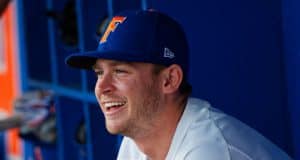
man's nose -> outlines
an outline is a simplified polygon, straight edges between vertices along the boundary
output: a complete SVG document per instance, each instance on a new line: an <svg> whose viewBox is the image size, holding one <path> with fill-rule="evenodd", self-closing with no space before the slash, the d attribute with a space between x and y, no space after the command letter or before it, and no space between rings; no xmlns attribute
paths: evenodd
<svg viewBox="0 0 300 160"><path fill-rule="evenodd" d="M100 91L102 95L103 94L108 93L112 91L113 89L113 80L111 75L109 74L103 74L100 78L99 76L97 81L96 88L96 89Z"/></svg>

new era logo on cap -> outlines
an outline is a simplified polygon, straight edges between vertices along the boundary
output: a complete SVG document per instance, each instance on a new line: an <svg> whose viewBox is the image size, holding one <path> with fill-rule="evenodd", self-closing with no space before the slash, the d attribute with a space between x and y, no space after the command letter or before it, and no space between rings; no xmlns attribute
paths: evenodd
<svg viewBox="0 0 300 160"><path fill-rule="evenodd" d="M165 47L164 50L164 57L167 58L173 59L175 56L174 52L173 52L168 48Z"/></svg>

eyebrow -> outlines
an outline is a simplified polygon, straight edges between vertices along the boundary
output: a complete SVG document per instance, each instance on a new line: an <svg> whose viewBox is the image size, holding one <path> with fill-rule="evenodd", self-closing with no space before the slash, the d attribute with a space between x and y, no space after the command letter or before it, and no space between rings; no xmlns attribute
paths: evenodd
<svg viewBox="0 0 300 160"><path fill-rule="evenodd" d="M130 62L120 61L112 61L108 63L110 64L109 65L113 67L121 65L127 65L131 67L135 67L134 62ZM92 67L92 69L101 69L102 67L98 65L97 64L96 62Z"/></svg>

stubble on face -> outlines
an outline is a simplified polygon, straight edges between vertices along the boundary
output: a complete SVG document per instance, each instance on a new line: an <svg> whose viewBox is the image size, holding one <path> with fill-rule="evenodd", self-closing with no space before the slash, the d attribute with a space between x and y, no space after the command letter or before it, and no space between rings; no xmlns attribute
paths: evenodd
<svg viewBox="0 0 300 160"><path fill-rule="evenodd" d="M112 127L106 119L106 127L108 131L112 134L121 134L125 136L135 138L144 136L150 132L155 126L157 122L157 118L162 106L160 104L161 99L156 77L158 75L152 75L150 79L138 90L132 89L135 93L135 97L128 98L128 117L117 127ZM134 80L133 86L139 86L140 80Z"/></svg>
<svg viewBox="0 0 300 160"><path fill-rule="evenodd" d="M153 80L150 84L146 85L144 91L139 98L141 99L135 103L137 104L133 104L135 107L133 111L133 117L129 119L127 127L124 129L122 134L129 137L135 138L142 137L151 132L151 130L155 127L158 115L160 111L162 106L160 104L160 94L158 90L157 86Z"/></svg>

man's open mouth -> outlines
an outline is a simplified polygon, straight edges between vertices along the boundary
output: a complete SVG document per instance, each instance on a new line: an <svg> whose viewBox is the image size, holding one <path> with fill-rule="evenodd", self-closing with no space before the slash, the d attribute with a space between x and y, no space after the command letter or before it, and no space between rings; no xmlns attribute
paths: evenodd
<svg viewBox="0 0 300 160"><path fill-rule="evenodd" d="M103 104L105 109L106 109L106 111L110 112L118 109L126 104L126 102L107 102Z"/></svg>

